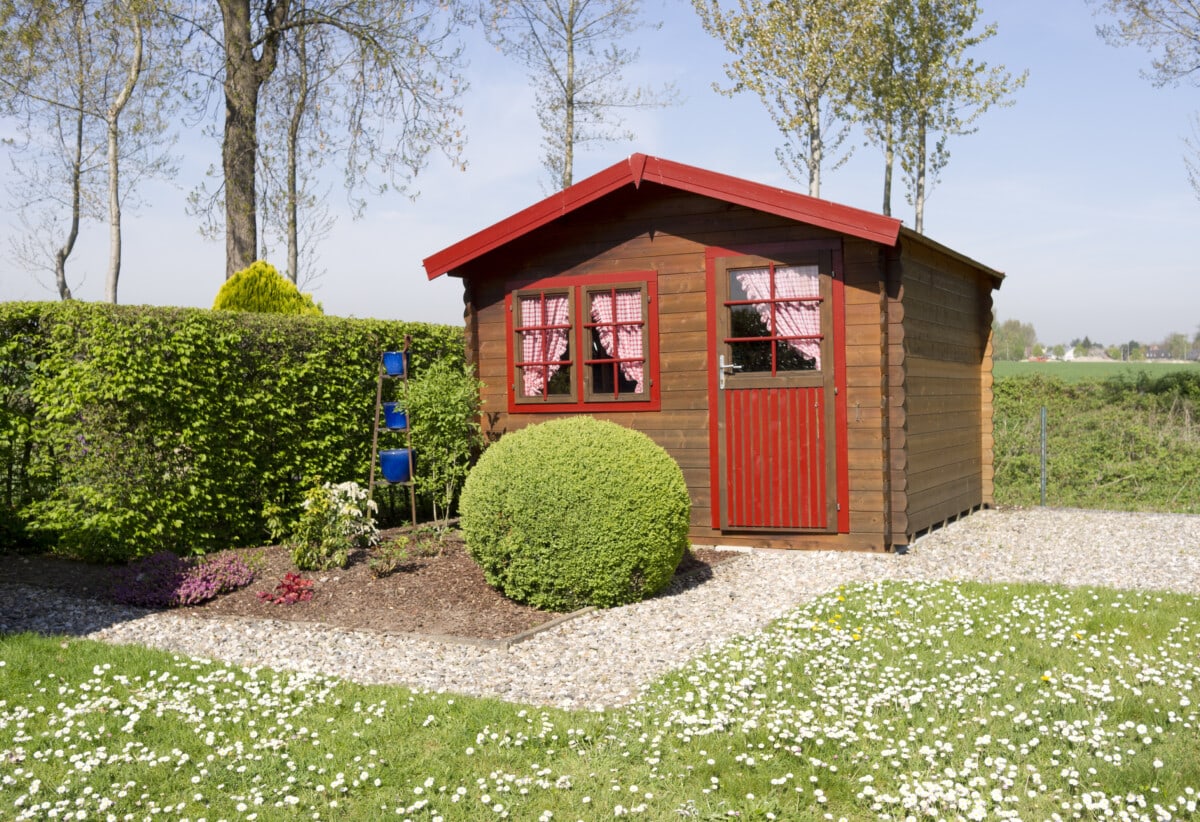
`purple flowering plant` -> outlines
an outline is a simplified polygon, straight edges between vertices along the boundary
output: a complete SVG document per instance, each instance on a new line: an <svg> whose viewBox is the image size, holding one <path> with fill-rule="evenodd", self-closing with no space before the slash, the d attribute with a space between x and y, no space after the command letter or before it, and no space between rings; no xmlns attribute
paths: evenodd
<svg viewBox="0 0 1200 822"><path fill-rule="evenodd" d="M199 604L212 599L221 594L237 590L250 584L255 576L254 570L237 554L225 553L194 559L181 557L169 551L158 551L118 569L114 573L112 596L119 603L152 608L168 608Z"/></svg>

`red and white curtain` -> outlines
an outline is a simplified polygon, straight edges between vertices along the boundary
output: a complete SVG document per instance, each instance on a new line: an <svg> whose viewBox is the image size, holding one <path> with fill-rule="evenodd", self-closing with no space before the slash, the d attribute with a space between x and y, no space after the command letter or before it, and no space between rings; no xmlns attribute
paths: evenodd
<svg viewBox="0 0 1200 822"><path fill-rule="evenodd" d="M820 279L818 266L779 266L774 268L775 292L771 294L771 268L743 269L735 274L748 299L756 301L755 308L773 336L804 338L786 340L787 344L804 356L814 360L816 370L821 369Z"/></svg>
<svg viewBox="0 0 1200 822"><path fill-rule="evenodd" d="M523 364L522 371L525 396L542 396L549 381L560 368L562 359L568 347L569 325L569 309L568 296L564 294L544 294L520 298L522 351Z"/></svg>
<svg viewBox="0 0 1200 822"><path fill-rule="evenodd" d="M614 312L614 292L604 292L593 294L591 300L591 319L596 325L601 346L607 356L619 361L619 367L625 378L636 384L633 394L643 393L644 373L642 298L640 290L615 291L615 317Z"/></svg>

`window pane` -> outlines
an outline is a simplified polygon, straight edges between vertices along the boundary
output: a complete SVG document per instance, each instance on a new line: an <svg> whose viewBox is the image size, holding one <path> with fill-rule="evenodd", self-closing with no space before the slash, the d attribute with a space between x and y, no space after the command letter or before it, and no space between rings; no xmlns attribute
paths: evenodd
<svg viewBox="0 0 1200 822"><path fill-rule="evenodd" d="M729 292L731 301L766 300L770 298L770 268L765 267L749 269L739 269L729 271Z"/></svg>
<svg viewBox="0 0 1200 822"><path fill-rule="evenodd" d="M776 341L776 371L810 371L818 369L817 359L809 356L797 348L801 341ZM817 341L818 348L819 352L819 341Z"/></svg>
<svg viewBox="0 0 1200 822"><path fill-rule="evenodd" d="M741 367L738 373L772 372L771 351L771 344L769 340L754 342L730 343L733 364Z"/></svg>

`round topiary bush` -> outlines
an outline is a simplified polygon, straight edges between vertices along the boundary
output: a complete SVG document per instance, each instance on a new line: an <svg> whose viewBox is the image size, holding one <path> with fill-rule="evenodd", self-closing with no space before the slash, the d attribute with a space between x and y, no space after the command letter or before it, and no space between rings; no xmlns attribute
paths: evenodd
<svg viewBox="0 0 1200 822"><path fill-rule="evenodd" d="M460 501L461 528L469 552L483 570L488 583L513 600L549 610L566 611L589 605L607 607L638 601L666 587L686 548L691 502L681 470L672 457L643 433L589 417L571 417L534 425L506 435L487 449L468 477Z"/></svg>

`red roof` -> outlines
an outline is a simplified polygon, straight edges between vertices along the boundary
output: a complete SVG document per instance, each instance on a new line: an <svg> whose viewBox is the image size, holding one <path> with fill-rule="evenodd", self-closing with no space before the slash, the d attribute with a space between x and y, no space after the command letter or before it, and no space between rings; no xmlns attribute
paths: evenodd
<svg viewBox="0 0 1200 822"><path fill-rule="evenodd" d="M429 279L434 279L627 185L639 186L647 181L791 219L890 246L896 245L901 225L900 220L773 187L642 154L634 155L426 258L423 263Z"/></svg>

